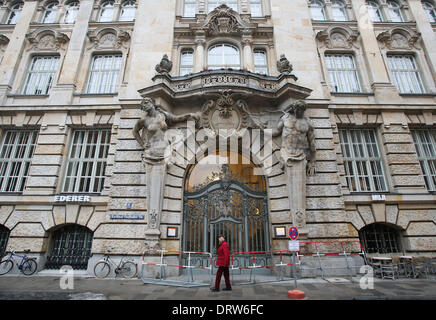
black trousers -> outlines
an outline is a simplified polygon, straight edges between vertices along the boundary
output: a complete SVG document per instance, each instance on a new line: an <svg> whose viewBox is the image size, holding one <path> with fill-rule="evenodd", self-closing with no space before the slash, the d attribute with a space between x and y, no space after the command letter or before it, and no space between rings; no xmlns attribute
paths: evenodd
<svg viewBox="0 0 436 320"><path fill-rule="evenodd" d="M219 290L220 286L220 283L223 272L224 274L224 275L226 286L227 289L231 289L231 286L229 274L229 267L226 267L220 266L218 269L216 274L215 289Z"/></svg>

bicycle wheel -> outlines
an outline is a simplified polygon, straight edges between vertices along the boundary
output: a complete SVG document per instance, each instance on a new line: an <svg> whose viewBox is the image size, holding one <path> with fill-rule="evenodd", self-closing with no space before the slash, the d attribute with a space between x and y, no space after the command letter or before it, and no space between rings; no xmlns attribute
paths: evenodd
<svg viewBox="0 0 436 320"><path fill-rule="evenodd" d="M101 261L97 263L94 268L94 273L97 278L103 278L107 277L110 271L110 266L107 262L103 261Z"/></svg>
<svg viewBox="0 0 436 320"><path fill-rule="evenodd" d="M31 275L35 273L37 269L37 265L36 261L32 259L27 259L29 260L24 261L21 267L21 272L26 275Z"/></svg>
<svg viewBox="0 0 436 320"><path fill-rule="evenodd" d="M137 265L134 263L130 261L125 261L127 262L124 262L121 268L121 273L124 278L132 278L136 275L137 271Z"/></svg>
<svg viewBox="0 0 436 320"><path fill-rule="evenodd" d="M0 263L0 275L2 275L6 274L11 271L11 270L13 267L13 261L8 259L9 260L5 260Z"/></svg>

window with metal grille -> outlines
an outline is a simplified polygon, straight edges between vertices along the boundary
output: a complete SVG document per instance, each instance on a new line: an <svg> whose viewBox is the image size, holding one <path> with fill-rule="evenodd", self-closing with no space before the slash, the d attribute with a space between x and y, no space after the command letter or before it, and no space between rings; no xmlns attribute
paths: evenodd
<svg viewBox="0 0 436 320"><path fill-rule="evenodd" d="M2 225L0 225L0 259L2 258L5 253L6 250L10 232L8 228L7 228Z"/></svg>
<svg viewBox="0 0 436 320"><path fill-rule="evenodd" d="M187 50L182 50L180 60L180 73L179 71L180 76L183 76L189 74L193 72L194 64L194 53L192 49L185 49Z"/></svg>
<svg viewBox="0 0 436 320"><path fill-rule="evenodd" d="M411 130L411 132L417 153L420 164L426 184L428 189L432 191L436 191L436 130L422 129L418 130Z"/></svg>
<svg viewBox="0 0 436 320"><path fill-rule="evenodd" d="M361 92L361 89L357 69L354 60L353 56L350 54L326 54L326 64L328 72L330 87L332 92L347 93L356 93Z"/></svg>
<svg viewBox="0 0 436 320"><path fill-rule="evenodd" d="M223 4L227 5L228 7L237 12L238 10L238 0L208 0L208 12L214 11L213 10L217 7L218 7Z"/></svg>
<svg viewBox="0 0 436 320"><path fill-rule="evenodd" d="M87 269L87 265L91 254L93 235L92 231L86 227L78 225L67 225L55 230L52 234L51 249L46 262L45 268L50 269L58 269L65 265L70 265L74 269Z"/></svg>
<svg viewBox="0 0 436 320"><path fill-rule="evenodd" d="M387 186L385 181L384 172L376 136L375 130L371 129L339 129L340 141L345 170L345 175L348 186L351 192L387 191Z"/></svg>
<svg viewBox="0 0 436 320"><path fill-rule="evenodd" d="M111 54L109 55L97 55L93 57L91 69L89 79L87 93L114 93L116 92L121 64L122 54Z"/></svg>
<svg viewBox="0 0 436 320"><path fill-rule="evenodd" d="M229 68L238 69L240 68L240 59L239 50L235 46L227 44L219 44L210 48L208 52L208 68L211 69Z"/></svg>
<svg viewBox="0 0 436 320"><path fill-rule="evenodd" d="M25 85L23 90L23 94L28 95L47 95L53 83L56 71L58 66L59 56L34 56L26 76Z"/></svg>
<svg viewBox="0 0 436 320"><path fill-rule="evenodd" d="M252 17L261 17L263 16L262 9L262 0L250 0L250 12Z"/></svg>
<svg viewBox="0 0 436 320"><path fill-rule="evenodd" d="M267 62L267 58L265 50L256 49L253 53L254 59L254 68L256 73L265 74L265 76L268 72Z"/></svg>
<svg viewBox="0 0 436 320"><path fill-rule="evenodd" d="M186 17L195 17L196 11L196 0L184 0L184 9L183 16Z"/></svg>
<svg viewBox="0 0 436 320"><path fill-rule="evenodd" d="M97 193L102 191L104 182L106 163L110 142L110 129L100 129L96 130L74 130L70 148L64 183L63 192L78 193L92 192Z"/></svg>
<svg viewBox="0 0 436 320"><path fill-rule="evenodd" d="M391 71L393 78L395 84L400 93L424 93L424 89L419 70L413 55L388 55L388 59L389 67Z"/></svg>
<svg viewBox="0 0 436 320"><path fill-rule="evenodd" d="M374 223L362 228L359 232L359 237L362 245L366 253L396 253L402 250L399 232L395 229L389 226L382 224L378 223Z"/></svg>
<svg viewBox="0 0 436 320"><path fill-rule="evenodd" d="M35 149L38 132L37 130L4 130L2 137L0 151L0 192L23 192L27 178L32 157Z"/></svg>

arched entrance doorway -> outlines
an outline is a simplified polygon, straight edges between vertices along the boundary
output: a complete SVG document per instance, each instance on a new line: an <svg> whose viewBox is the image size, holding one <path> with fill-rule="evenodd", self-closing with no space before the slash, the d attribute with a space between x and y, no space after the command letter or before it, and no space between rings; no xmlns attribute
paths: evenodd
<svg viewBox="0 0 436 320"><path fill-rule="evenodd" d="M218 235L224 235L229 245L231 253L238 252L268 251L270 247L267 194L265 176L256 174L260 171L254 163L240 154L233 154L229 151L226 156L218 155L208 155L189 168L185 182L183 228L183 251L210 252L215 256L216 252ZM234 262L234 266L251 264L248 255L239 255ZM208 264L207 259L194 260L195 264L204 266ZM255 259L265 260L267 255L257 255Z"/></svg>
<svg viewBox="0 0 436 320"><path fill-rule="evenodd" d="M51 235L51 244L45 268L50 269L59 269L64 265L68 265L75 269L87 269L88 261L91 255L91 251L93 236L93 232L86 227L75 224L68 224L70 225L65 225L53 231Z"/></svg>

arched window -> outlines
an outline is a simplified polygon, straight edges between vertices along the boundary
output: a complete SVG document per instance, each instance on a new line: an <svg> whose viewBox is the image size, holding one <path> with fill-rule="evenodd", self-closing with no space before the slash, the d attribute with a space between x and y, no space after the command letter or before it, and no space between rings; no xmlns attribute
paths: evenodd
<svg viewBox="0 0 436 320"><path fill-rule="evenodd" d="M211 69L229 68L240 69L240 57L239 50L235 46L228 44L219 44L210 48L208 52L208 68Z"/></svg>
<svg viewBox="0 0 436 320"><path fill-rule="evenodd" d="M436 22L436 11L435 7L431 2L427 1L423 1L422 4L425 11L430 22Z"/></svg>
<svg viewBox="0 0 436 320"><path fill-rule="evenodd" d="M253 51L254 61L254 68L256 73L265 74L265 75L268 74L267 57L265 50L261 49L257 49Z"/></svg>
<svg viewBox="0 0 436 320"><path fill-rule="evenodd" d="M135 1L131 0L130 0L122 3L121 11L119 20L122 21L133 21L135 18L136 5Z"/></svg>
<svg viewBox="0 0 436 320"><path fill-rule="evenodd" d="M394 22L403 22L404 20L401 12L401 8L399 4L395 1L388 1L388 9L391 21Z"/></svg>
<svg viewBox="0 0 436 320"><path fill-rule="evenodd" d="M208 12L210 12L214 10L217 7L223 4L227 5L229 7L235 11L237 12L238 10L238 0L208 0Z"/></svg>
<svg viewBox="0 0 436 320"><path fill-rule="evenodd" d="M18 2L11 7L7 22L7 24L16 24L21 13L24 3L22 2Z"/></svg>
<svg viewBox="0 0 436 320"><path fill-rule="evenodd" d="M90 257L93 237L93 232L86 227L74 224L66 225L52 232L51 237L51 246L45 267L48 269L58 269L65 265L69 265L73 267L73 269L86 269Z"/></svg>
<svg viewBox="0 0 436 320"><path fill-rule="evenodd" d="M179 75L182 76L189 74L193 72L194 64L194 51L191 49L186 49L181 51L180 62Z"/></svg>
<svg viewBox="0 0 436 320"><path fill-rule="evenodd" d="M110 0L112 1L107 1L103 3L102 3L98 21L101 22L108 22L113 21L114 11L114 1Z"/></svg>
<svg viewBox="0 0 436 320"><path fill-rule="evenodd" d="M348 21L348 16L346 10L345 4L343 1L339 0L334 0L336 1L332 1L332 10L333 20L336 21Z"/></svg>
<svg viewBox="0 0 436 320"><path fill-rule="evenodd" d="M382 16L378 3L374 1L369 1L367 2L368 12L372 22L381 22L383 21Z"/></svg>
<svg viewBox="0 0 436 320"><path fill-rule="evenodd" d="M184 0L184 9L183 16L186 17L195 17L196 11L196 0Z"/></svg>
<svg viewBox="0 0 436 320"><path fill-rule="evenodd" d="M0 257L4 257L3 256L6 250L10 232L8 228L7 228L2 225L0 225Z"/></svg>
<svg viewBox="0 0 436 320"><path fill-rule="evenodd" d="M397 253L402 251L400 234L397 229L385 224L379 223L373 223L362 228L359 232L359 237L362 245L364 249L367 253Z"/></svg>
<svg viewBox="0 0 436 320"><path fill-rule="evenodd" d="M64 20L64 23L70 24L75 23L75 22L77 18L79 7L79 2L77 1L73 1L66 4L66 8Z"/></svg>
<svg viewBox="0 0 436 320"><path fill-rule="evenodd" d="M319 20L323 21L327 19L326 18L324 2L319 0L310 0L309 2L309 6L311 14L313 20Z"/></svg>
<svg viewBox="0 0 436 320"><path fill-rule="evenodd" d="M46 7L42 23L55 23L56 21L57 12L59 3L56 1L52 2L50 2Z"/></svg>

